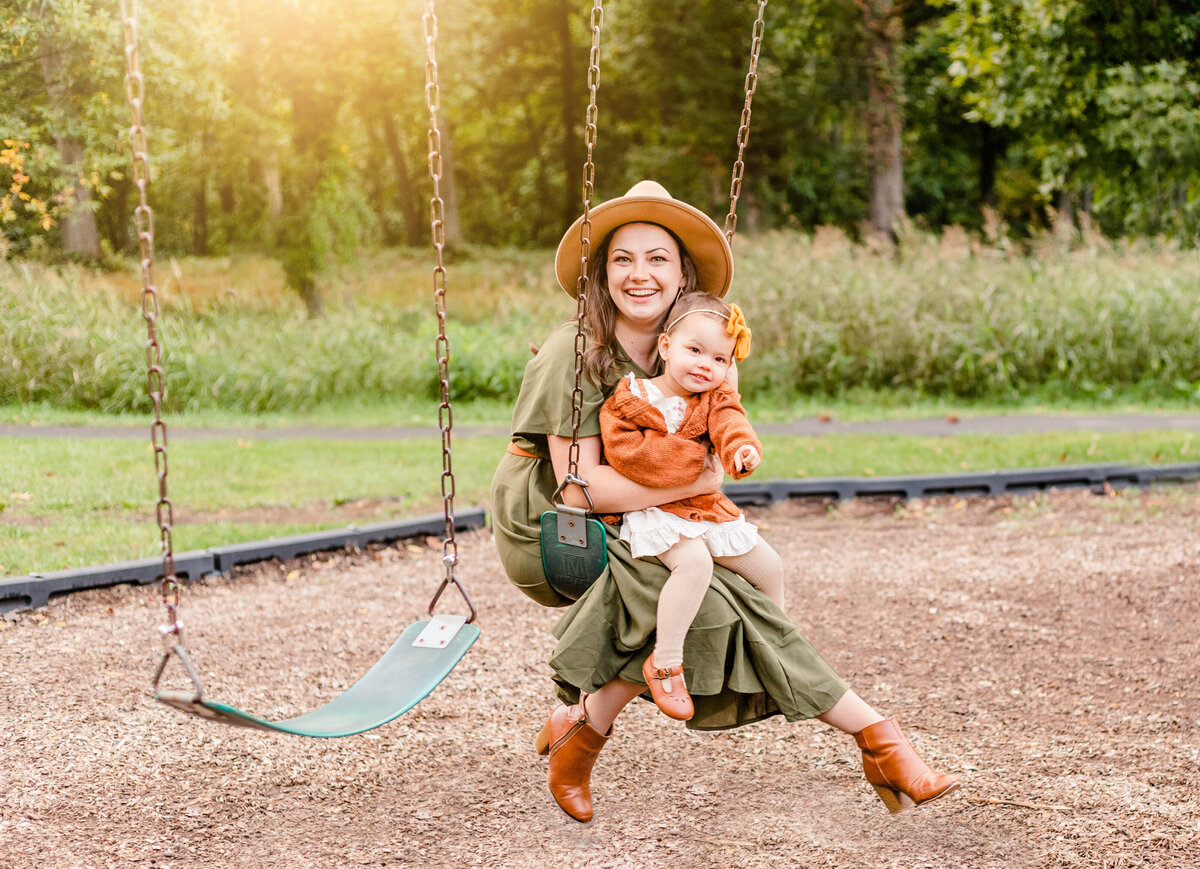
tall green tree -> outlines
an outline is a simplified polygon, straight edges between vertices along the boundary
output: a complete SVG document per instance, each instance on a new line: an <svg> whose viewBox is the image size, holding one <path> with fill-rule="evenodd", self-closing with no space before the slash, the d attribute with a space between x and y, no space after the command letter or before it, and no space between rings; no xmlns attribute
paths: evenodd
<svg viewBox="0 0 1200 869"><path fill-rule="evenodd" d="M17 209L8 209L6 233L23 248L50 240L67 255L93 259L101 253L96 218L97 201L108 193L112 173L120 161L115 154L112 136L123 89L117 64L120 57L115 16L89 0L16 0L0 20L0 44L5 49L0 66L0 87L7 97L0 111L0 137L20 160L23 183L17 197Z"/></svg>
<svg viewBox="0 0 1200 869"><path fill-rule="evenodd" d="M1077 196L1095 195L1094 210L1115 230L1196 232L1200 177L1200 11L1194 3L1169 0L1026 0L996 4L983 0L943 0L951 12L943 21L954 84L961 89L974 117L995 126L1013 128L1030 142L1045 192L1058 192L1061 210L1069 212Z"/></svg>

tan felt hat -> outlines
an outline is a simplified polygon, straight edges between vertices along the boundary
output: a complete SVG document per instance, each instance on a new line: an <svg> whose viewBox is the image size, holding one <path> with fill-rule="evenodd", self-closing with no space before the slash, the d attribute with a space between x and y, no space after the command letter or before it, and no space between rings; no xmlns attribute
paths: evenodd
<svg viewBox="0 0 1200 869"><path fill-rule="evenodd" d="M730 287L734 270L731 248L723 232L712 219L691 205L673 198L661 184L647 179L634 185L624 196L605 201L590 209L591 231L590 253L594 256L604 238L613 230L627 223L654 223L667 228L679 238L696 264L699 290L723 297ZM573 298L577 297L581 262L581 215L565 233L556 253L556 273L560 286Z"/></svg>

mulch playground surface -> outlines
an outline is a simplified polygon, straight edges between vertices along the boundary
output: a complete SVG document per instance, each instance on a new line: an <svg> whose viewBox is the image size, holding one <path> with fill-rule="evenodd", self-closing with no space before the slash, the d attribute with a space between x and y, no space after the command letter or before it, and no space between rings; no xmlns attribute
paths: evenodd
<svg viewBox="0 0 1200 869"><path fill-rule="evenodd" d="M819 723L772 720L728 733L690 733L643 701L630 705L592 776L597 819L582 826L561 813L545 789L546 762L532 751L532 739L554 703L545 664L557 615L526 600L505 581L486 530L460 538L461 573L480 606L483 636L442 687L400 720L364 736L322 742L201 723L153 703L147 687L159 653L154 631L163 614L155 588L122 588L84 593L0 621L0 867L626 867L1156 867L1196 867L1200 856L1200 487L1097 495L1081 491L992 499L783 504L751 514L790 566L788 612L854 687L886 714L896 714L928 762L965 779L961 792L905 815L890 816L864 780L853 740ZM396 546L259 565L187 589L182 612L190 648L212 697L268 717L284 717L312 708L347 687L424 608L441 573L441 545L410 541Z"/></svg>

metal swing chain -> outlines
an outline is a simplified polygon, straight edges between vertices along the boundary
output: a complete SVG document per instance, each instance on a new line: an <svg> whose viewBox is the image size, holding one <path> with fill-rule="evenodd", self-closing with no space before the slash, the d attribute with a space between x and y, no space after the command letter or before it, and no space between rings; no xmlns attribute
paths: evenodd
<svg viewBox="0 0 1200 869"><path fill-rule="evenodd" d="M477 615L476 608L468 592L455 573L458 560L453 501L455 493L451 448L452 414L449 381L449 343L446 335L445 274L443 255L445 245L444 204L440 194L440 182L442 175L441 140L437 117L440 104L436 57L437 21L433 0L426 0L423 18L426 49L426 75L425 98L429 113L428 152L429 171L433 187L431 202L431 235L436 258L433 273L434 299L438 328L435 344L440 388L439 427L441 432L443 469L441 481L445 520L443 558L446 574L429 604L428 613L435 616L435 606L448 585L453 584L461 594L470 610L469 623L474 621Z"/></svg>
<svg viewBox="0 0 1200 869"><path fill-rule="evenodd" d="M138 46L139 0L121 0L120 5L124 31L126 66L125 88L132 119L130 134L133 179L139 195L139 203L134 213L139 245L143 289L141 298L142 314L147 326L147 391L155 409L151 435L159 493L156 509L163 559L162 597L167 613L167 622L158 629L169 647L153 681L156 687L171 652L179 654L199 693L201 689L198 678L182 651L182 624L178 615L182 585L175 573L173 550L173 507L168 497L167 482L168 473L167 428L162 416L162 406L165 393L161 347L158 340L159 300L153 277L154 226L152 210L148 203L149 163L147 144L141 114L144 101L144 79L140 69Z"/></svg>
<svg viewBox="0 0 1200 869"><path fill-rule="evenodd" d="M582 383L586 342L584 327L589 285L588 266L590 254L592 225L590 215L595 179L594 151L597 134L597 93L598 89L600 38L603 19L603 0L594 0L591 16L592 43L589 58L588 79L589 101L585 121L586 160L583 171L582 186L583 214L580 227L581 257L580 275L577 280L577 330L575 338L575 379L572 394L572 438L568 453L569 467L560 490L568 483L579 484L591 508L592 502L586 482L578 476L578 465L580 449L578 431L582 421Z"/></svg>
<svg viewBox="0 0 1200 869"><path fill-rule="evenodd" d="M745 81L745 101L737 137L738 151L733 167L730 194L730 209L725 221L724 232L727 239L731 244L736 229L737 221L736 210L741 191L744 168L743 157L748 140L751 115L751 103L757 87L757 69L765 27L764 17L768 0L759 0L757 18L754 24L749 68Z"/></svg>

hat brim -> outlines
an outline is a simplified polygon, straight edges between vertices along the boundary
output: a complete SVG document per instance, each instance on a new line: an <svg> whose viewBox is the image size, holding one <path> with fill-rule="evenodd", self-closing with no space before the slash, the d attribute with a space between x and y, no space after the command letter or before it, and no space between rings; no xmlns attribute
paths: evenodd
<svg viewBox="0 0 1200 869"><path fill-rule="evenodd" d="M723 297L730 288L733 274L733 258L729 243L723 232L712 219L699 210L679 200L658 196L629 195L597 204L589 213L591 225L590 254L595 255L602 241L616 228L629 223L654 223L669 229L679 238L696 265L698 276L698 290ZM573 298L577 298L582 256L581 227L583 219L581 215L564 234L556 254L556 276L561 287Z"/></svg>

